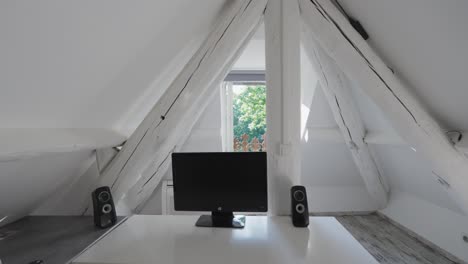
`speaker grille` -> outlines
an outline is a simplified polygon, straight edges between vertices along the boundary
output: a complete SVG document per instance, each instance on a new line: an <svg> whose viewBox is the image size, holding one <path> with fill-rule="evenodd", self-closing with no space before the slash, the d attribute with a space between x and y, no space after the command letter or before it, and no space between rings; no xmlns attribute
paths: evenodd
<svg viewBox="0 0 468 264"><path fill-rule="evenodd" d="M295 200L299 202L302 202L304 200L305 196L304 192L300 190L296 190L293 195Z"/></svg>

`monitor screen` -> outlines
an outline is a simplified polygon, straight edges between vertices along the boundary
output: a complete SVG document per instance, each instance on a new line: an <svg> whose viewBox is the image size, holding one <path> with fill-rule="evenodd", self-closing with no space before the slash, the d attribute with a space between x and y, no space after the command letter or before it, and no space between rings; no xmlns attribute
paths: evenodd
<svg viewBox="0 0 468 264"><path fill-rule="evenodd" d="M175 210L180 211L201 211L246 212L267 212L267 161L265 152L220 152L218 153L172 153L172 160L174 191L174 198Z"/></svg>

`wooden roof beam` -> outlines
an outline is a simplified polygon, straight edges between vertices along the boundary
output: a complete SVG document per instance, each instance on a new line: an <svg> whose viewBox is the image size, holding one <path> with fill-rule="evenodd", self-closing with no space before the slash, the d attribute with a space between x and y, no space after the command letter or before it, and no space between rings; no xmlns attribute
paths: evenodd
<svg viewBox="0 0 468 264"><path fill-rule="evenodd" d="M300 20L299 7L297 1L281 0L269 0L265 15L265 43L267 100L266 98L267 132L266 138L268 151L269 214L274 215L287 215L291 213L289 198L289 192L292 185L300 184L301 178L301 150L300 145L301 131L300 48Z"/></svg>
<svg viewBox="0 0 468 264"><path fill-rule="evenodd" d="M203 96L206 90L212 89L214 83L220 83L227 74L238 55L239 51L244 43L260 23L268 0L238 0L228 2L227 6L215 28L177 77L158 101L150 112L127 141L121 150L111 162L104 171L100 181L100 185L106 185L111 187L117 208L120 201L130 189L142 179L147 179L156 171L158 167L162 166L178 142L178 138L173 135L181 126L181 122L188 120L196 114L189 111L190 107L200 100L207 100Z"/></svg>
<svg viewBox="0 0 468 264"><path fill-rule="evenodd" d="M409 88L394 74L361 36L352 26L346 17L334 6L330 0L299 0L302 19L305 23L307 28L317 42L336 63L350 79L356 82L365 94L380 108L387 119L401 137L431 162L433 173L446 183L446 189L450 195L458 204L464 212L468 214L468 159L463 153L455 148L453 143L449 141L447 135L410 92Z"/></svg>

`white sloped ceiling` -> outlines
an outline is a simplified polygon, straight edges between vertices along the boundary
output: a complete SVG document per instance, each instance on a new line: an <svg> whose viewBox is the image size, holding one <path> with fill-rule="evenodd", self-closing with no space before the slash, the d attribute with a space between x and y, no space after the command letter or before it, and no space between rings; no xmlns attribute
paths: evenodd
<svg viewBox="0 0 468 264"><path fill-rule="evenodd" d="M0 85L2 92L0 99L0 127L112 127L137 99L159 76L177 55L191 43L197 49L197 43L192 40L202 40L209 30L223 5L224 1L212 0L195 1L185 0L157 1L147 0L133 1L115 0L94 1L90 0L80 1L17 1L9 0L0 2L0 32L2 39L0 46Z"/></svg>
<svg viewBox="0 0 468 264"><path fill-rule="evenodd" d="M466 83L466 79L468 64L468 31L466 27L468 23L468 17L465 13L468 9L468 2L463 0L440 1L436 0L407 0L384 1L350 0L339 0L341 4L348 13L359 20L368 32L370 36L369 42L389 66L410 85L412 91L430 111L443 127L450 129L468 130L468 105L466 101L468 97L468 89Z"/></svg>
<svg viewBox="0 0 468 264"><path fill-rule="evenodd" d="M0 129L13 128L96 128L113 129L129 136L174 77L199 46L213 26L217 17L227 1L221 0L178 0L162 1L146 0L128 1L124 0L44 1L9 0L0 2L0 80ZM70 184L86 170L93 158L91 150L72 153L51 154L44 156L26 157L20 156L12 160L1 160L0 165L0 215L21 214L31 210L59 188Z"/></svg>

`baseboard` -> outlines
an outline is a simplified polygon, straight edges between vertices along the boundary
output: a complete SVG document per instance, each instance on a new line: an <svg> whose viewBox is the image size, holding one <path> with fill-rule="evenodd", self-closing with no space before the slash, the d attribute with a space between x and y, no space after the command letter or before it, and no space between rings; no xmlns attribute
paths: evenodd
<svg viewBox="0 0 468 264"><path fill-rule="evenodd" d="M309 212L309 215L312 216L330 216L334 217L345 216L351 216L366 215L370 215L375 213L377 211L347 211L343 212Z"/></svg>

